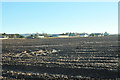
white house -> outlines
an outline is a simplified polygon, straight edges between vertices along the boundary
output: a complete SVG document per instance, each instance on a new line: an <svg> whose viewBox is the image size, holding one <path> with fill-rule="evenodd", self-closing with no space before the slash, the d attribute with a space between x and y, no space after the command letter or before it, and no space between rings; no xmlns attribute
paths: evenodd
<svg viewBox="0 0 120 80"><path fill-rule="evenodd" d="M36 38L44 38L44 36L39 36Z"/></svg>
<svg viewBox="0 0 120 80"><path fill-rule="evenodd" d="M0 35L0 39L8 39L9 37L8 36L4 36Z"/></svg>
<svg viewBox="0 0 120 80"><path fill-rule="evenodd" d="M80 37L88 37L88 34L84 33L85 34L80 34Z"/></svg>

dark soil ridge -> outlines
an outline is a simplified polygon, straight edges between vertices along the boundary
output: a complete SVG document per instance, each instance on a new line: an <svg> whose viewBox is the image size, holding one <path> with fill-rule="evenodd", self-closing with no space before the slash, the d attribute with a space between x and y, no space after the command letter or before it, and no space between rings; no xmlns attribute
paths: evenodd
<svg viewBox="0 0 120 80"><path fill-rule="evenodd" d="M74 76L78 75L88 77L95 78L110 79L114 79L119 77L118 74L118 72L116 71L111 71L103 69L100 70L92 69L76 68L67 68L53 67L48 67L34 66L19 65L6 65L6 64L2 66L3 68L3 70L12 70L17 71L30 72L41 73L56 74L61 74L70 76Z"/></svg>

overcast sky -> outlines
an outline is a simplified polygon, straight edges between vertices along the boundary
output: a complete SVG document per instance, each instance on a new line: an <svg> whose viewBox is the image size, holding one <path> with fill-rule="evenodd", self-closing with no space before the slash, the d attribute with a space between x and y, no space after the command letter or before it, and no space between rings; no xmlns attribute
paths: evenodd
<svg viewBox="0 0 120 80"><path fill-rule="evenodd" d="M84 32L88 33L101 32L101 33L106 32L113 34L119 33L118 32L118 3L116 2L4 2L2 5L2 32L11 33L33 33L37 32L42 33L42 32L49 33L56 33L73 32L77 32L81 33Z"/></svg>

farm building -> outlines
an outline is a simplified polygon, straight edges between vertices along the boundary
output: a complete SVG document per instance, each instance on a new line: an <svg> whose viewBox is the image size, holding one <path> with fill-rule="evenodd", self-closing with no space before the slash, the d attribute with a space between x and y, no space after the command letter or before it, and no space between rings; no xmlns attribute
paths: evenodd
<svg viewBox="0 0 120 80"><path fill-rule="evenodd" d="M58 34L55 34L51 35L51 37L58 37L60 35Z"/></svg>
<svg viewBox="0 0 120 80"><path fill-rule="evenodd" d="M84 34L80 34L80 37L88 37L88 34L86 33L82 33Z"/></svg>
<svg viewBox="0 0 120 80"><path fill-rule="evenodd" d="M53 37L69 37L69 35L62 35L58 34L54 34L50 36Z"/></svg>

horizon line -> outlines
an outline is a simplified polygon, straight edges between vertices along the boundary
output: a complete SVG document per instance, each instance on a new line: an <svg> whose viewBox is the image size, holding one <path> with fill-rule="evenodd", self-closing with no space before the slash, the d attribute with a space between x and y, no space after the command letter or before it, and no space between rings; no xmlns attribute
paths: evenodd
<svg viewBox="0 0 120 80"><path fill-rule="evenodd" d="M40 32L34 32L22 33L12 33L0 32L0 34L4 34L2 33L9 34L36 34L37 33L42 34L46 33L47 34L64 34L62 33L52 33ZM82 32L63 32L66 33L85 33L90 34L92 33ZM112 33L106 32L109 34L120 34L120 33ZM104 32L91 32L94 33L106 33Z"/></svg>

